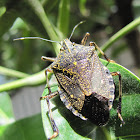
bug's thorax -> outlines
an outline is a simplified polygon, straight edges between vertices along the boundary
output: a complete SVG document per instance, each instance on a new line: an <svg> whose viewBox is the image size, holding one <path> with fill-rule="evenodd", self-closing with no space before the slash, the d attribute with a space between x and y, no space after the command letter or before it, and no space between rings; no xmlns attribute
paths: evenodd
<svg viewBox="0 0 140 140"><path fill-rule="evenodd" d="M51 68L54 69L60 70L64 69L68 66L72 64L77 64L75 63L81 60L88 59L89 61L90 57L92 57L95 50L95 47L93 46L86 46L78 44L72 42L68 39L66 39L61 42L62 47L60 48L60 52L57 57L55 62L51 65Z"/></svg>

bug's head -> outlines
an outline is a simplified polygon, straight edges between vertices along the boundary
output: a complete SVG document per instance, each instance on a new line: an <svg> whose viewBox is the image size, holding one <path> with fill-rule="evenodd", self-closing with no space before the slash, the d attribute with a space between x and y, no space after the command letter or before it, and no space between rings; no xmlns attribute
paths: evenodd
<svg viewBox="0 0 140 140"><path fill-rule="evenodd" d="M70 50L72 49L73 45L73 43L68 39L64 39L64 40L60 42L61 46L60 51L65 51L72 52Z"/></svg>

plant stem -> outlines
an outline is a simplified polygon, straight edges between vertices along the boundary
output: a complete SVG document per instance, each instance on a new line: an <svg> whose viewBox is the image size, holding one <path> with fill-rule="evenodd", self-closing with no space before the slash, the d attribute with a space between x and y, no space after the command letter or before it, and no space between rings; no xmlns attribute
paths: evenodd
<svg viewBox="0 0 140 140"><path fill-rule="evenodd" d="M35 74L22 79L16 80L12 82L7 83L2 85L0 85L0 92L7 91L18 88L25 86L33 86L38 85L44 83L45 83L46 79L45 77L45 73L44 70ZM51 73L48 74L48 75L49 76Z"/></svg>
<svg viewBox="0 0 140 140"><path fill-rule="evenodd" d="M63 36L67 36L68 34L69 23L70 11L70 0L61 0L59 6L58 22L57 25L58 29L65 35Z"/></svg>
<svg viewBox="0 0 140 140"><path fill-rule="evenodd" d="M0 66L0 74L1 74L12 77L20 78L24 78L30 75L28 74L14 70L10 69Z"/></svg>
<svg viewBox="0 0 140 140"><path fill-rule="evenodd" d="M101 47L102 51L104 51L104 52L110 47L111 47L112 44L127 34L139 25L140 25L140 17L136 19L123 28L114 35ZM101 55L99 52L99 57Z"/></svg>
<svg viewBox="0 0 140 140"><path fill-rule="evenodd" d="M37 14L40 19L40 20L44 26L46 30L46 31L48 34L51 40L55 41L59 41L59 38L55 32L53 27L48 18L40 2L41 1L35 0L37 1L32 0L28 0L28 1L33 9L34 9L35 13ZM52 43L54 47L55 53L58 54L59 50L60 50L59 45L60 44Z"/></svg>

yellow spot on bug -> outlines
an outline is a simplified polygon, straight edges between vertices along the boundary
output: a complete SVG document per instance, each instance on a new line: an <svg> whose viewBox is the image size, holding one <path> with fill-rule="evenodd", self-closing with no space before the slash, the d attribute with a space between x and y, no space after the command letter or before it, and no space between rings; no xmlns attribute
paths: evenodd
<svg viewBox="0 0 140 140"><path fill-rule="evenodd" d="M77 64L76 60L75 62L73 62L74 65L78 65Z"/></svg>
<svg viewBox="0 0 140 140"><path fill-rule="evenodd" d="M71 98L75 97L72 95L71 95L70 94Z"/></svg>

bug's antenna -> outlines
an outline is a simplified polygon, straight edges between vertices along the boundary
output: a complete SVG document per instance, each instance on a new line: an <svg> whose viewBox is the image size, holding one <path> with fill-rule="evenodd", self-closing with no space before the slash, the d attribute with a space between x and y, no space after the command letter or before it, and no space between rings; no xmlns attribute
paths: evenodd
<svg viewBox="0 0 140 140"><path fill-rule="evenodd" d="M19 38L13 39L14 41L19 40L32 39L38 39L50 42L60 43L59 44L61 43L57 41L54 41L46 39L39 37L23 37Z"/></svg>
<svg viewBox="0 0 140 140"><path fill-rule="evenodd" d="M76 25L75 25L69 38L69 40L70 40L76 28L81 24L85 22L86 21L82 21L80 22Z"/></svg>

